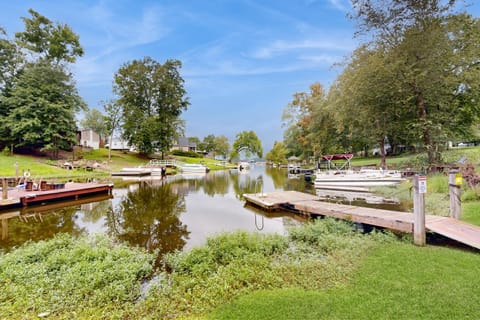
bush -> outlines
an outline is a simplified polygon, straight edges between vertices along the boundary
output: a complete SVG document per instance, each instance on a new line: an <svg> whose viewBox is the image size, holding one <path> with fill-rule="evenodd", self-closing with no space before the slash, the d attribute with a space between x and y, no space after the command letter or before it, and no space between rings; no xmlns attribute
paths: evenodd
<svg viewBox="0 0 480 320"><path fill-rule="evenodd" d="M480 200L480 186L476 186L472 188L466 188L463 193L461 197L462 202L472 201L476 201Z"/></svg>
<svg viewBox="0 0 480 320"><path fill-rule="evenodd" d="M27 318L34 318L40 314L51 314L61 318L77 318L79 314L93 314L110 311L119 313L123 304L133 303L139 295L140 282L152 273L154 256L136 248L129 248L125 245L114 245L111 240L103 236L74 238L68 235L59 235L48 241L43 241L36 243L28 243L17 249L0 257L0 319L17 318L20 314Z"/></svg>
<svg viewBox="0 0 480 320"><path fill-rule="evenodd" d="M364 235L354 231L351 224L331 219L319 219L311 223L289 229L289 236L254 234L243 232L221 234L208 240L204 247L195 248L187 252L168 253L164 258L170 273L163 272L160 280L150 291L145 303L134 310L136 317L151 317L152 313L157 318L184 318L201 316L219 305L230 302L236 297L253 291L276 288L301 288L313 290L334 287L347 281L351 272L369 248L386 241L396 241L394 236L383 234Z"/></svg>
<svg viewBox="0 0 480 320"><path fill-rule="evenodd" d="M11 155L10 150L8 147L9 146L5 146L2 152L4 156L9 156Z"/></svg>
<svg viewBox="0 0 480 320"><path fill-rule="evenodd" d="M171 152L173 154L171 155L181 156L197 158L203 158L203 156L202 155L192 151L185 151L179 150L175 150Z"/></svg>

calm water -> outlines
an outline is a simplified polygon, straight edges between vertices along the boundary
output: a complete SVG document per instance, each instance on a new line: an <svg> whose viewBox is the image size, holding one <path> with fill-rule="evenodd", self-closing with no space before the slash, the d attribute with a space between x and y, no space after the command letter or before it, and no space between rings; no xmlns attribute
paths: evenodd
<svg viewBox="0 0 480 320"><path fill-rule="evenodd" d="M267 213L246 206L242 198L243 193L268 192L278 190L295 190L314 193L314 189L302 179L289 179L285 170L254 166L247 172L240 173L236 170L211 172L203 176L179 176L169 177L167 181L154 180L144 181L117 181L113 190L113 197L102 196L64 203L57 203L0 213L1 231L0 249L7 250L18 246L29 240L36 241L52 238L56 233L68 233L74 235L99 232L108 234L115 238L135 246L140 246L150 250L159 250L160 254L177 250L184 250L203 244L208 237L220 232L239 230L256 231L263 233L284 233L288 226L302 222L305 219L287 212Z"/></svg>
<svg viewBox="0 0 480 320"><path fill-rule="evenodd" d="M313 192L312 188L301 179L288 179L284 170L266 168L262 166L253 166L247 173L240 173L236 170L211 172L203 176L174 176L165 181L156 180L144 181L117 181L113 190L113 198L106 196L82 199L78 201L57 203L0 213L1 231L0 249L7 250L16 247L29 240L36 241L52 238L56 233L68 233L74 235L103 232L132 245L144 247L150 250L158 249L160 253L186 249L203 244L208 236L224 231L245 230L266 233L283 233L288 225L300 223L302 218L286 212L270 214L246 207L241 195L245 193L266 192L277 190L294 190Z"/></svg>

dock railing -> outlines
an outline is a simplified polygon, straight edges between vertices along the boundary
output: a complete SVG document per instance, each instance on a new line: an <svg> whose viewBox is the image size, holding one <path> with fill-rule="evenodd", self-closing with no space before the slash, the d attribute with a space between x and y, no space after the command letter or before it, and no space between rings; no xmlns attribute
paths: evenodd
<svg viewBox="0 0 480 320"><path fill-rule="evenodd" d="M169 160L151 159L146 166L147 167L164 167L162 166L169 167L180 167L184 164L182 162L175 160Z"/></svg>

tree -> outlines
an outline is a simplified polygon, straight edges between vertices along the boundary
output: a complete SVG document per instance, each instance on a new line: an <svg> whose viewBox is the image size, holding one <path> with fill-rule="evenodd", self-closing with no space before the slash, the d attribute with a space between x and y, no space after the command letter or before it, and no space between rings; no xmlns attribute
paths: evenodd
<svg viewBox="0 0 480 320"><path fill-rule="evenodd" d="M89 109L89 110L85 112L84 119L81 120L80 123L83 128L90 129L94 131L99 134L100 137L105 137L106 133L106 125L104 116L99 110L95 109Z"/></svg>
<svg viewBox="0 0 480 320"><path fill-rule="evenodd" d="M53 23L45 17L30 9L31 18L22 18L25 25L25 31L16 33L14 41L0 38L0 120L2 124L0 131L0 142L14 144L18 146L39 147L45 150L51 150L57 155L59 148L69 148L76 134L75 113L85 108L85 104L79 96L74 84L72 76L67 69L67 64L75 62L76 57L83 55L83 50L79 42L79 37L65 24ZM6 36L5 32L1 30L1 35Z"/></svg>
<svg viewBox="0 0 480 320"><path fill-rule="evenodd" d="M219 136L214 138L214 149L213 151L217 154L222 156L225 158L227 157L230 150L230 148L229 141L227 137L223 135Z"/></svg>
<svg viewBox="0 0 480 320"><path fill-rule="evenodd" d="M39 147L47 151L53 151L55 159L58 155L58 150L70 148L72 144L76 142L76 132L75 113L85 108L85 104L78 94L70 75L66 74L62 66L53 66L47 63L30 64L16 80L9 97L5 97L5 103L9 106L11 111L8 116L5 125L9 127L12 135L17 146Z"/></svg>
<svg viewBox="0 0 480 320"><path fill-rule="evenodd" d="M167 152L171 147L173 141L179 136L179 132L183 129L183 123L179 117L189 104L188 98L185 97L184 81L180 75L181 62L177 60L167 60L163 65L146 56L143 60L137 60L124 64L116 73L114 79L114 91L118 96L118 103L122 107L123 129L123 134L130 144L138 149L140 153L150 153L154 151Z"/></svg>
<svg viewBox="0 0 480 320"><path fill-rule="evenodd" d="M325 93L321 84L317 82L310 86L310 92L302 92L293 94L293 99L284 110L282 117L283 126L288 128L285 132L285 141L290 154L298 156L303 155L305 158L313 155L313 144L314 142L309 135L309 129L312 123L312 117L315 105L319 100L323 100L325 96Z"/></svg>
<svg viewBox="0 0 480 320"><path fill-rule="evenodd" d="M479 20L465 14L453 14L456 0L445 1L435 0L418 1L406 0L384 1L353 0L355 12L352 16L359 22L361 33L375 35L371 44L385 49L385 63L391 64L398 95L403 107L416 114L406 126L426 148L430 164L439 159L441 146L454 134L472 127L472 121L478 120L478 94L479 83L478 56L480 56L479 35L480 28Z"/></svg>
<svg viewBox="0 0 480 320"><path fill-rule="evenodd" d="M240 154L240 152L244 152L247 157L249 157L253 154L261 158L263 154L263 149L260 141L254 131L242 131L236 135L236 139L233 144L232 150L230 154L231 159L237 158Z"/></svg>
<svg viewBox="0 0 480 320"><path fill-rule="evenodd" d="M337 126L342 130L341 135L348 138L352 151L361 150L364 145L366 150L373 145L379 144L380 148L382 167L386 167L385 156L385 140L393 141L400 137L405 140L409 135L406 123L415 115L407 114L408 110L402 107L400 96L396 94L398 90L398 82L395 78L394 64L386 63L385 53L381 48L369 49L365 45L354 51L349 62L331 89L329 97L333 107L338 113L336 117Z"/></svg>
<svg viewBox="0 0 480 320"><path fill-rule="evenodd" d="M7 38L6 32L0 27L0 107L0 123L5 124L7 120L6 118L10 112L10 108L4 101L5 97L9 96L13 83L19 72L23 63L23 57L15 42ZM3 146L11 144L13 142L9 126L3 125L0 128L0 145L3 151Z"/></svg>
<svg viewBox="0 0 480 320"><path fill-rule="evenodd" d="M200 143L200 148L201 150L207 152L205 153L209 153L215 149L215 136L212 134L208 134L210 135L205 136L201 144Z"/></svg>
<svg viewBox="0 0 480 320"><path fill-rule="evenodd" d="M68 25L59 23L55 24L47 18L32 9L29 9L32 18L21 17L25 25L25 31L16 33L15 36L18 43L21 47L26 49L35 54L39 55L39 58L58 63L66 62L73 63L76 61L76 57L83 56L83 49L80 44L78 35L74 33Z"/></svg>
<svg viewBox="0 0 480 320"><path fill-rule="evenodd" d="M120 125L121 121L121 107L115 100L111 100L107 102L103 102L103 107L106 113L103 120L104 120L105 133L109 135L109 151L108 156L109 162L111 159L111 154L113 135Z"/></svg>
<svg viewBox="0 0 480 320"><path fill-rule="evenodd" d="M275 141L273 148L266 154L266 160L276 164L286 163L287 161L286 154L287 156L287 151L285 147L283 142L279 142Z"/></svg>

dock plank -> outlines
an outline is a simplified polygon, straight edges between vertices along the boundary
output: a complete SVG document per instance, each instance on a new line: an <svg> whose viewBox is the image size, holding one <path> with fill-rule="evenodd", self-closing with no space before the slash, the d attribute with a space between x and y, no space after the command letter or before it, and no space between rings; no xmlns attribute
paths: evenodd
<svg viewBox="0 0 480 320"><path fill-rule="evenodd" d="M268 210L282 209L286 206L295 210L300 213L308 216L315 215L329 216L340 219L382 227L398 231L412 233L413 229L414 217L412 213L354 206L320 201L320 198L314 195L293 191L286 191L282 192L277 192L257 194L245 194L244 199L248 202ZM426 230L436 233L478 249L480 249L480 227L471 225L470 224L447 217L426 215L425 220L425 224Z"/></svg>
<svg viewBox="0 0 480 320"><path fill-rule="evenodd" d="M75 183L66 183L64 188L60 189L44 190L33 190L29 191L22 189L14 189L8 190L7 199L0 201L0 210L1 210L13 205L21 205L26 206L32 203L47 202L54 201L71 197L75 197L89 195L93 195L99 193L110 193L113 186L112 184L82 183Z"/></svg>

